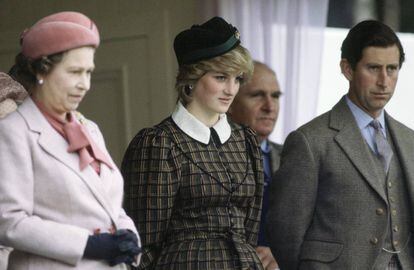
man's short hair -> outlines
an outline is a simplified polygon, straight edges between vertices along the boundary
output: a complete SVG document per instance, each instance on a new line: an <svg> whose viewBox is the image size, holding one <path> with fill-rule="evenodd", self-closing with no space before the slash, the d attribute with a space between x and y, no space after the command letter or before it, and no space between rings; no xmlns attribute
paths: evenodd
<svg viewBox="0 0 414 270"><path fill-rule="evenodd" d="M399 66L401 67L405 59L405 54L401 43L395 32L388 26L381 22L373 20L366 20L359 23L352 28L342 43L341 52L341 59L347 59L353 69L354 69L362 57L363 50L367 47L381 47L386 48L395 45L398 47L400 55Z"/></svg>

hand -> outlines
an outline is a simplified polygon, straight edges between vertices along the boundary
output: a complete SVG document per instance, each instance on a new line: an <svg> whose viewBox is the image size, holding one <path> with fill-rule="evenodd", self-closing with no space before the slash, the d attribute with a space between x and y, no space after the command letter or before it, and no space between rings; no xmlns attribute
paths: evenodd
<svg viewBox="0 0 414 270"><path fill-rule="evenodd" d="M269 247L262 246L258 246L256 249L256 253L257 253L260 259L265 270L272 270L279 269L279 267L274 257L273 256Z"/></svg>
<svg viewBox="0 0 414 270"><path fill-rule="evenodd" d="M112 266L116 265L121 263L132 264L136 255L140 254L141 250L138 246L138 240L136 235L132 231L126 230L119 230L112 234L108 233L96 234L89 236L86 247L85 246L84 257L86 258L100 260L106 260Z"/></svg>
<svg viewBox="0 0 414 270"><path fill-rule="evenodd" d="M138 246L138 239L136 235L136 234L129 230L119 230L115 232L115 235L121 236L125 236L124 240L123 241L119 243L118 248L123 253L112 260L109 261L110 266L113 266L118 264L123 263L130 265L131 265L136 261L137 257L141 252L141 248L139 247Z"/></svg>

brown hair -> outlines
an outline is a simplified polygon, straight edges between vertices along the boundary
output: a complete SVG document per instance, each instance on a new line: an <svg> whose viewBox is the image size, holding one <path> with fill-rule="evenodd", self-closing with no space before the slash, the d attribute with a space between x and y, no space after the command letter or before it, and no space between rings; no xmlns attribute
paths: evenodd
<svg viewBox="0 0 414 270"><path fill-rule="evenodd" d="M37 80L36 75L39 74L45 75L49 74L55 65L62 61L65 52L58 53L43 57L39 59L33 60L26 57L21 53L18 54L15 59L15 65L10 69L9 73L11 77L12 77L21 84L22 84L27 91L30 92L36 84Z"/></svg>
<svg viewBox="0 0 414 270"><path fill-rule="evenodd" d="M355 69L356 65L361 59L363 54L363 50L368 47L376 47L385 48L396 45L399 51L399 66L401 67L405 59L405 54L401 43L395 32L387 25L381 22L373 20L367 20L359 23L352 28L342 43L341 52L341 58L346 59L351 65L352 69Z"/></svg>

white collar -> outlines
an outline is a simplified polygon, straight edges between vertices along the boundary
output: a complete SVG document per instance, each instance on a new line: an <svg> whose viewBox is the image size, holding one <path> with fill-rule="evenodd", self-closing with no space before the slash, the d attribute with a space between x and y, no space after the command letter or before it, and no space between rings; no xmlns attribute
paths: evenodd
<svg viewBox="0 0 414 270"><path fill-rule="evenodd" d="M173 120L182 131L192 138L196 140L205 144L208 144L210 140L210 128L203 123L194 116L179 102L178 102L176 107L172 115ZM231 133L231 128L227 120L226 114L220 114L219 119L216 124L212 127L217 133L221 143L225 143L230 137Z"/></svg>

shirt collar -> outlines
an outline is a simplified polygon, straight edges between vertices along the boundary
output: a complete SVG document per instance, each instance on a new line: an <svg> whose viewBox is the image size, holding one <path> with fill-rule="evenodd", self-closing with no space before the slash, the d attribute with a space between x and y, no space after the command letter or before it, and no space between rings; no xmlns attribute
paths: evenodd
<svg viewBox="0 0 414 270"><path fill-rule="evenodd" d="M208 144L210 140L210 128L203 123L194 116L183 106L181 102L178 102L176 107L172 115L173 120L182 131L192 138L196 140L205 144ZM225 143L230 137L231 133L231 128L227 120L226 114L220 114L219 119L216 124L212 127L217 133L221 143Z"/></svg>
<svg viewBox="0 0 414 270"><path fill-rule="evenodd" d="M360 108L351 101L348 96L346 96L346 100L347 104L355 118L358 126L361 130L367 127L374 118L373 118ZM380 123L381 124L381 128L385 137L385 127L386 129L385 123L384 110L382 110L378 118L377 119Z"/></svg>
<svg viewBox="0 0 414 270"><path fill-rule="evenodd" d="M268 140L263 140L260 145L260 147L263 153L270 153L270 149L269 145Z"/></svg>

